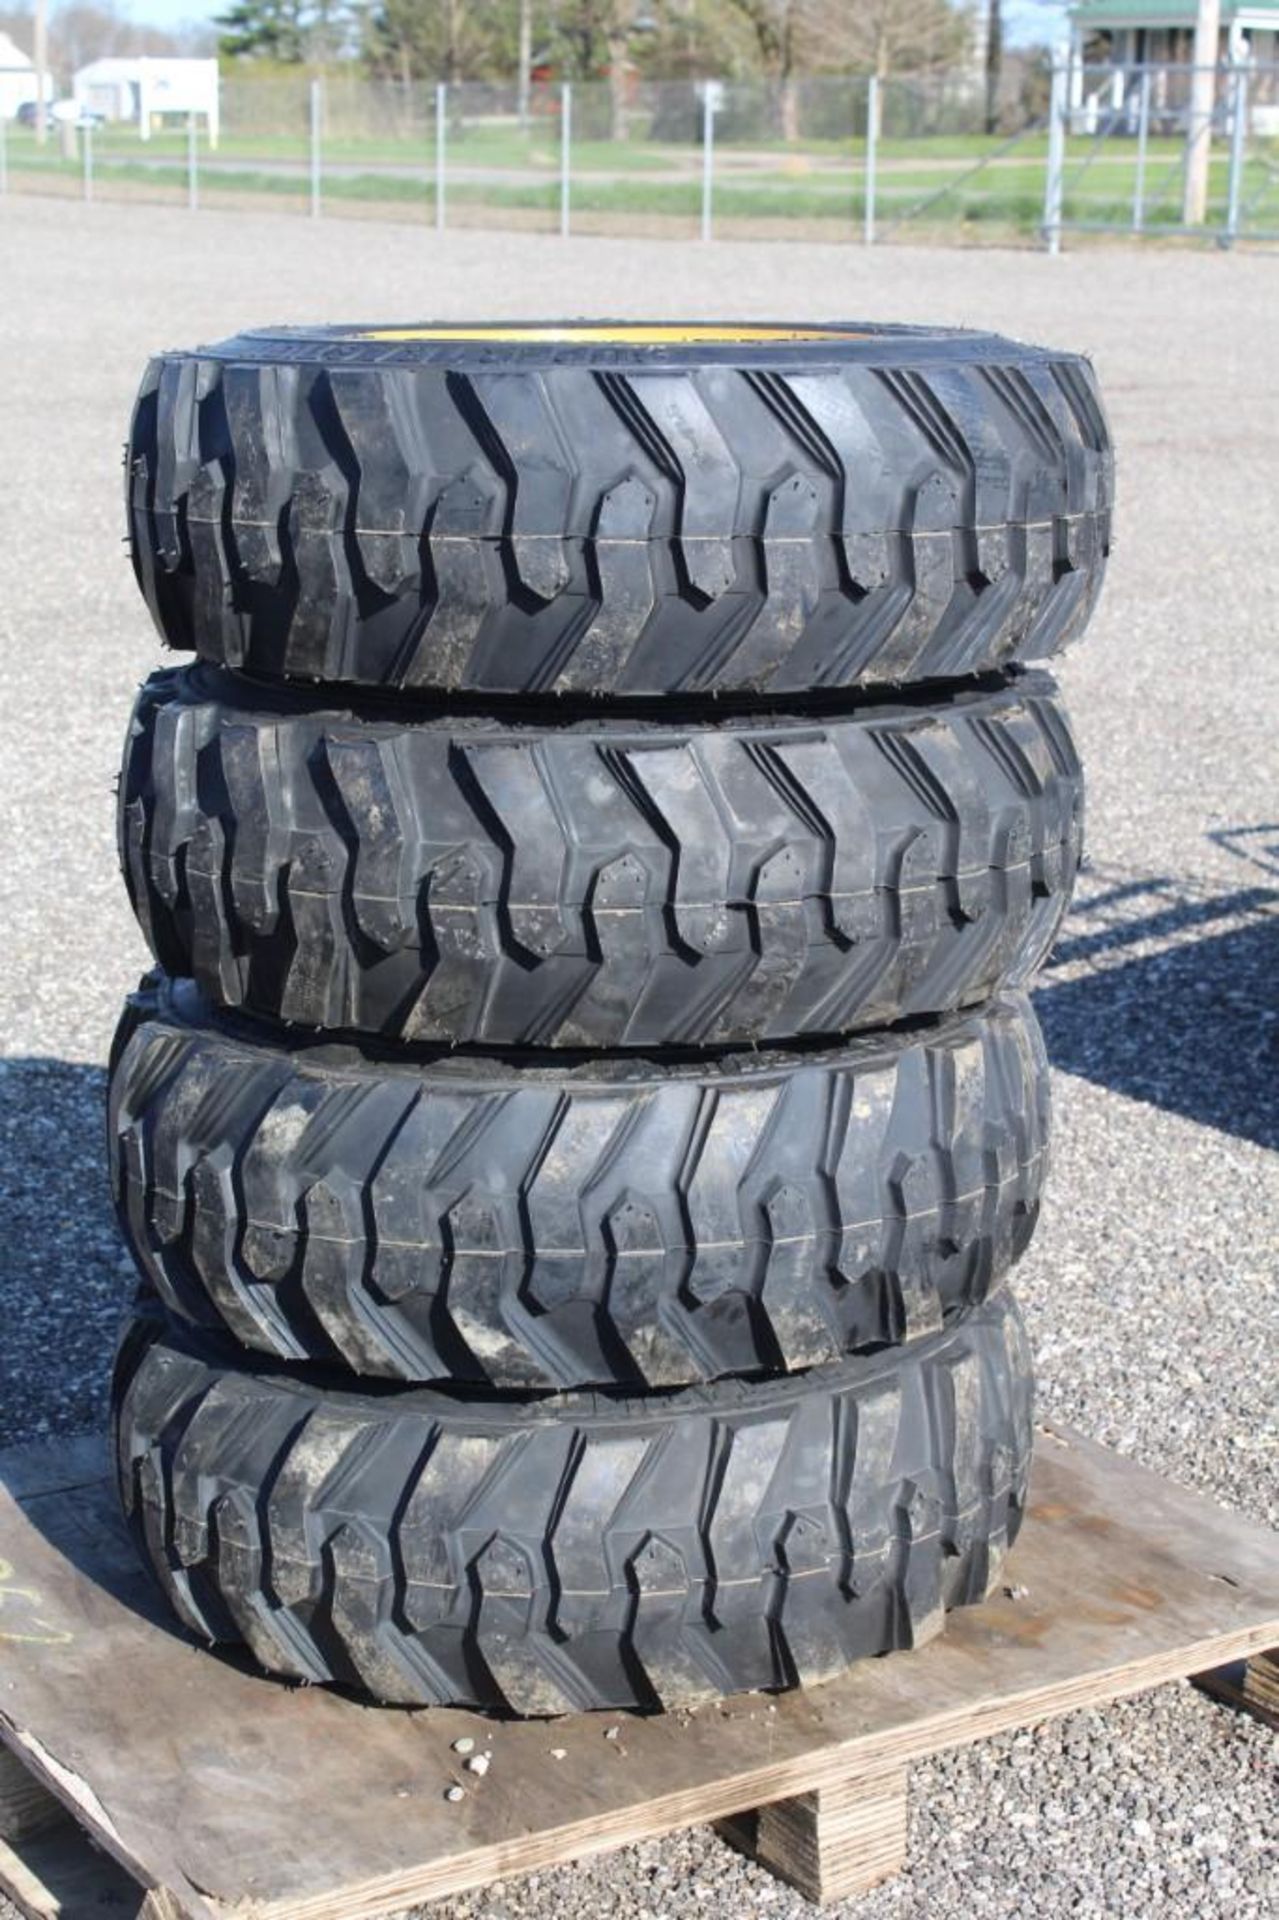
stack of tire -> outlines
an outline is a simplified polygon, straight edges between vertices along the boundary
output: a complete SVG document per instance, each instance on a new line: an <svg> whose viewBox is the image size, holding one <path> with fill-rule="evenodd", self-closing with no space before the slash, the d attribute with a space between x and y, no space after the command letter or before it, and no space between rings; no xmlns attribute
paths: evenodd
<svg viewBox="0 0 1279 1920"><path fill-rule="evenodd" d="M135 573L163 639L198 658L145 684L128 735L119 804L123 872L157 967L128 1002L113 1054L109 1132L119 1214L144 1282L116 1364L113 1404L121 1500L180 1619L208 1642L244 1641L266 1669L400 1703L465 1703L526 1713L663 1705L824 1680L863 1656L922 1643L952 1608L990 1593L1022 1515L1031 1446L1032 1368L1006 1276L1034 1231L1048 1158L1048 1069L1025 989L1058 930L1081 854L1082 774L1054 682L1037 666L1082 631L1099 592L1110 537L1112 450L1089 364L986 334L836 327L279 329L156 359L142 382L127 461Z"/></svg>

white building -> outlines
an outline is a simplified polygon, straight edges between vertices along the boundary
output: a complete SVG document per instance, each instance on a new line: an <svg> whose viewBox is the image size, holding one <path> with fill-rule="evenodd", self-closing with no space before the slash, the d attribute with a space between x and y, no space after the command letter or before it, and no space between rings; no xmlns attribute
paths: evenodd
<svg viewBox="0 0 1279 1920"><path fill-rule="evenodd" d="M137 122L141 139L148 140L156 123L168 115L184 119L192 113L206 122L210 144L216 147L219 127L218 60L141 57L104 57L76 71L71 89L78 106L101 114L109 121Z"/></svg>
<svg viewBox="0 0 1279 1920"><path fill-rule="evenodd" d="M0 33L0 118L12 119L23 104L36 101L38 93L34 63L7 35ZM45 101L51 101L53 97L52 75L45 73Z"/></svg>
<svg viewBox="0 0 1279 1920"><path fill-rule="evenodd" d="M1070 9L1072 52L1075 63L1082 63L1087 45L1105 44L1107 62L1118 67L1192 63L1197 13L1197 0L1078 0ZM1279 60L1279 0L1221 0L1218 59L1235 64L1250 60L1269 66Z"/></svg>
<svg viewBox="0 0 1279 1920"><path fill-rule="evenodd" d="M1139 93L1147 85L1155 126L1162 131L1175 130L1187 106L1198 0L1077 0L1071 8L1070 102L1075 130L1095 133L1102 114L1119 112L1135 126ZM1216 88L1222 127L1229 124L1228 73L1246 69L1249 131L1266 138L1279 134L1279 0L1221 0L1217 62L1221 77Z"/></svg>

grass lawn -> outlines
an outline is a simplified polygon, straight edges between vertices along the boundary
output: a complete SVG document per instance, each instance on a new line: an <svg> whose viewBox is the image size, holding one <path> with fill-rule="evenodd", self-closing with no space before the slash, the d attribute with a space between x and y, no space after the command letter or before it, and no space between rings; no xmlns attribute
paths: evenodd
<svg viewBox="0 0 1279 1920"><path fill-rule="evenodd" d="M995 221L1031 232L1042 220L1047 146L1039 135L1027 135L1006 153L998 141L935 138L883 143L876 201L883 226L917 219L929 228ZM725 149L714 189L714 216L726 220L816 220L853 225L863 217L864 161L853 145L831 143L816 152L752 144L748 166L741 150ZM700 155L685 148L584 141L573 148L572 208L583 213L695 218L701 209ZM447 185L450 203L524 211L558 207L558 158L542 130L500 126L473 127L448 148L457 172ZM425 208L434 204L433 149L428 139L328 141L323 199ZM208 191L306 197L306 142L282 132L265 138L228 134L215 156L200 153L202 185ZM1067 220L1130 224L1136 175L1135 142L1067 142L1064 211ZM108 127L93 135L94 180L104 193L115 182L179 193L187 183L186 136L180 131L161 133L145 146L128 130ZM1180 216L1182 145L1166 138L1148 144L1144 208L1148 225L1176 224ZM1248 226L1279 227L1279 167L1260 152L1246 163L1241 197ZM14 175L42 173L78 180L83 161L63 159L56 141L41 150L28 130L9 130L8 161ZM1220 149L1212 160L1210 224L1224 220L1229 159ZM499 178L473 178L490 168Z"/></svg>
<svg viewBox="0 0 1279 1920"><path fill-rule="evenodd" d="M459 165L517 171L529 166L559 170L559 127L535 123L531 128L474 122L449 126L446 149ZM930 136L913 139L880 139L879 163L894 170L914 163L944 164L959 172L988 160L1044 163L1047 151L1046 134L1029 131L1004 155L1005 140L983 136ZM855 137L840 141L807 141L788 146L780 141L719 139L716 154L730 170L752 160L775 163L758 169L781 177L841 170L865 161L865 140ZM630 172L681 171L701 167L700 143L653 142L639 138L620 141L576 139L571 143L574 172ZM358 135L343 131L340 122L324 133L323 157L334 165L396 166L434 160L434 123L426 118L397 132ZM257 131L224 127L216 157L221 161L251 160L305 163L309 161L309 135L303 114L295 126ZM183 127L161 129L143 144L134 128L110 125L94 131L94 153L104 159L169 160L186 164L187 134ZM1150 162L1174 159L1180 152L1179 141L1152 138L1148 147ZM32 130L10 126L7 130L11 158L36 144ZM1068 142L1071 155L1083 159L1095 144L1083 138ZM1115 143L1132 160L1135 142ZM198 145L202 157L210 150L202 131Z"/></svg>

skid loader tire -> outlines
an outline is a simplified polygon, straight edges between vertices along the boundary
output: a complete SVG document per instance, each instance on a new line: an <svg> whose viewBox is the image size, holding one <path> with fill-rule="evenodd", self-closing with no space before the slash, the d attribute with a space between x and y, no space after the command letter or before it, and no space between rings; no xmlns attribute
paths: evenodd
<svg viewBox="0 0 1279 1920"><path fill-rule="evenodd" d="M982 1600L993 1588L1023 1512L1031 1446L1032 1374L1020 1318L1008 1292L918 1346L776 1382L732 1381L634 1401L585 1394L540 1400L474 1399L432 1388L360 1393L303 1371L279 1372L140 1316L126 1333L117 1362L112 1406L120 1496L144 1555L186 1627L207 1642L244 1642L268 1671L311 1682L339 1682L387 1703L482 1706L534 1717L594 1708L671 1708L734 1692L823 1682L865 1656L921 1644L942 1626L945 1609Z"/></svg>
<svg viewBox="0 0 1279 1920"><path fill-rule="evenodd" d="M1033 1233L1047 1164L1050 1078L1033 1012L1019 995L917 1030L864 1036L836 1049L655 1061L612 1055L576 1064L526 1057L376 1055L211 1011L190 984L153 979L129 1003L114 1048L108 1111L118 1216L141 1272L173 1315L287 1360L322 1362L404 1382L444 1379L515 1389L661 1386L806 1367L926 1336L997 1288Z"/></svg>
<svg viewBox="0 0 1279 1920"><path fill-rule="evenodd" d="M359 712L264 689L205 666L153 675L136 704L120 787L121 859L132 902L156 960L172 975L192 975L215 1002L317 1028L444 1044L601 1048L729 1045L841 1034L976 1003L1031 976L1054 940L1073 887L1082 838L1083 778L1063 709L1048 676L832 718L739 716L696 724L611 718L541 724Z"/></svg>
<svg viewBox="0 0 1279 1920"><path fill-rule="evenodd" d="M513 339L366 328L266 330L152 361L133 412L127 460L127 505L133 568L162 637L171 645L258 675L434 693L648 698L672 694L766 696L951 678L1049 658L1083 631L1099 593L1110 545L1114 455L1094 375L1087 359L979 333L862 325L806 329L722 327L659 343L536 327Z"/></svg>

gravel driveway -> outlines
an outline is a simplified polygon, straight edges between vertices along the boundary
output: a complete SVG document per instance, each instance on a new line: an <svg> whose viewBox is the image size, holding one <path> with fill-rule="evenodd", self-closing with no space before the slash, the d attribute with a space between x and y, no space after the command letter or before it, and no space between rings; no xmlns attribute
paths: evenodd
<svg viewBox="0 0 1279 1920"><path fill-rule="evenodd" d="M927 318L992 326L1095 353L1120 451L1117 555L1097 626L1062 675L1090 770L1090 870L1037 1000L1057 1069L1057 1166L1046 1219L1021 1274L1047 1409L1224 1504L1276 1523L1279 1219L1276 991L1279 969L1279 434L1278 265L1270 258L1102 248L1053 260L1030 253L576 241L470 232L442 237L377 224L54 203L0 200L0 648L3 962L0 966L0 1444L98 1423L105 1364L128 1273L103 1193L99 1110L104 1061L120 997L145 962L115 869L111 790L132 689L160 655L121 546L120 452L131 395L148 349L216 337L252 321L545 315ZM1279 1904L1273 1744L1259 1727L1179 1686L916 1768L910 1870L856 1906L860 1916L1265 1916ZM796 1915L812 1910L704 1831L432 1908L441 1917L555 1916Z"/></svg>

